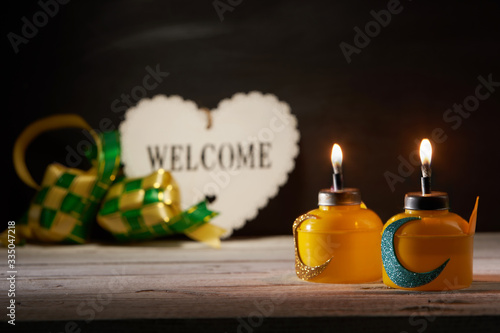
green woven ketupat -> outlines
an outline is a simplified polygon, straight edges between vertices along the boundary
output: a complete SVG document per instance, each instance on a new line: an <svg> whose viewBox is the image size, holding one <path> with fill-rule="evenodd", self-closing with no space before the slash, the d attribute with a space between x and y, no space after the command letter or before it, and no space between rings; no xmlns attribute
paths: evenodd
<svg viewBox="0 0 500 333"><path fill-rule="evenodd" d="M116 239L122 241L150 239L177 233L189 233L210 221L218 213L208 210L205 200L185 211L181 211L178 187L169 172L160 169L146 177L135 179L123 179L118 181L111 187L106 196L97 217L99 224L104 228L112 233Z"/></svg>
<svg viewBox="0 0 500 333"><path fill-rule="evenodd" d="M19 223L22 236L29 239L36 239L49 242L78 243L84 243L89 236L90 228L95 219L99 205L102 199L114 180L119 169L120 153L119 136L118 132L108 132L100 135L98 144L101 149L97 149L96 159L92 161L93 167L87 171L66 167L57 163L49 165L45 173L40 189L32 201L27 213Z"/></svg>

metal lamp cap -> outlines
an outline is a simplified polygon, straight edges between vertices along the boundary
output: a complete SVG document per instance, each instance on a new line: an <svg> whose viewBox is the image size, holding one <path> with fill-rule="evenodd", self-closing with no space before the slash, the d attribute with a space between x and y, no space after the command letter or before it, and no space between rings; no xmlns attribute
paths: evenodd
<svg viewBox="0 0 500 333"><path fill-rule="evenodd" d="M351 205L357 205L361 204L361 195L359 190L355 188L345 188L341 190L335 191L331 189L323 189L319 191L318 198L318 206L328 206Z"/></svg>
<svg viewBox="0 0 500 333"><path fill-rule="evenodd" d="M447 193L443 192L434 191L429 194L424 195L420 192L410 192L405 195L404 204L404 209L415 210L445 210L449 209L449 198Z"/></svg>

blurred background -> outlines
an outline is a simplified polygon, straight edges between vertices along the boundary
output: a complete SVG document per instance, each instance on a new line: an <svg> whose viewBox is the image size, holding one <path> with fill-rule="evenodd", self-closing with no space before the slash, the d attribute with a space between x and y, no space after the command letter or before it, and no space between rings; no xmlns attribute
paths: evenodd
<svg viewBox="0 0 500 333"><path fill-rule="evenodd" d="M338 141L344 152L345 186L361 188L363 201L385 221L403 209L403 197L406 192L419 190L419 168L410 171L400 166L418 147L417 141L438 134L442 142L434 144L433 167L433 189L449 192L452 210L468 220L477 195L481 197L476 231L500 231L500 224L495 214L498 194L500 83L479 89L484 100L474 98L481 76L487 81L500 82L499 2L495 1L460 2L456 1L362 1L259 1L255 0L185 1L148 0L90 1L8 1L3 12L4 95L6 174L7 208L3 224L10 220L17 220L26 209L35 192L19 180L12 166L11 152L16 138L27 125L44 116L62 113L79 113L94 127L117 127L124 112L112 103L141 83L149 66L170 74L154 89L147 91L147 97L178 94L204 107L215 108L220 100L239 92L259 91L273 94L290 105L301 131L300 152L288 182L260 213L232 236L291 234L292 221L299 215L317 207L317 192L331 184L330 150L333 143ZM67 144L75 147L85 136L78 130L62 130L44 134L27 151L28 168L39 182L47 165L55 161L65 163ZM96 225L94 239L111 237ZM455 112L465 102L470 104L459 113ZM384 25L371 23L377 15ZM398 179L390 187L387 176ZM370 29L364 38L360 32ZM28 24L39 24L30 30Z"/></svg>

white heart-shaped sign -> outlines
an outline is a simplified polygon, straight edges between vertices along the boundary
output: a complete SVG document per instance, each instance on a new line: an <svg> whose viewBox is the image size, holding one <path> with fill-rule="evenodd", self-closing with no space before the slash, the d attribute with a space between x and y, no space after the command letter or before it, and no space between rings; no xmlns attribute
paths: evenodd
<svg viewBox="0 0 500 333"><path fill-rule="evenodd" d="M185 209L203 199L205 195L216 195L217 199L209 208L221 213L210 222L227 230L226 237L257 215L259 209L264 207L278 192L279 188L287 182L288 174L294 169L295 159L299 152L298 143L300 137L295 116L291 114L289 105L279 100L275 95L252 92L248 94L238 93L229 99L222 100L216 109L203 111L192 101L185 100L178 96L170 96L158 95L151 99L143 99L137 105L126 112L125 119L120 126L122 157L125 175L132 178L143 177L160 168L170 171L180 187L182 209Z"/></svg>

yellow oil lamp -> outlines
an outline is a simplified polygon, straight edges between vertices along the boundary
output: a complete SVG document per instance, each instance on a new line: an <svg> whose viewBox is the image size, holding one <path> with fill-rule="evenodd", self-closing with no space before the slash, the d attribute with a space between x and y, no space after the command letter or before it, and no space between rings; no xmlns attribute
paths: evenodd
<svg viewBox="0 0 500 333"><path fill-rule="evenodd" d="M306 281L326 283L361 283L381 280L382 272L382 267L380 247L383 224L378 215L364 205L361 200L360 190L353 188L344 188L342 172L342 151L339 145L335 144L332 149L333 184L331 188L321 190L318 195L318 208L298 217L293 224L293 230L295 246L295 265L297 276Z"/></svg>
<svg viewBox="0 0 500 333"><path fill-rule="evenodd" d="M465 288L470 286L473 276L473 238L475 231L478 199L469 223L459 216L450 211L448 194L444 192L431 191L431 170L432 146L428 139L423 139L420 146L420 156L422 165L421 192L411 192L406 194L404 201L405 211L392 217L384 226L381 245L383 264L383 283L390 287L409 290L436 291L452 290Z"/></svg>

